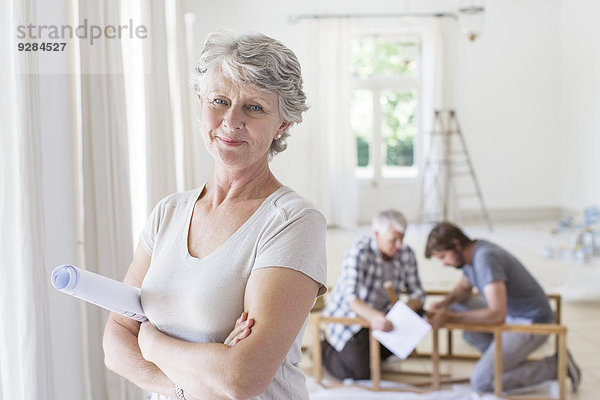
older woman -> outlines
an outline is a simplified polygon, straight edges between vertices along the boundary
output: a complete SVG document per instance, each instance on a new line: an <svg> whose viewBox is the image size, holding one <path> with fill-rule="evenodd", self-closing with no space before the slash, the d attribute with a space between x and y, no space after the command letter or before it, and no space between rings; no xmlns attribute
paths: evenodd
<svg viewBox="0 0 600 400"><path fill-rule="evenodd" d="M301 121L306 108L299 63L293 52L279 42L261 34L235 35L231 33L213 33L207 38L194 81L202 111L202 133L205 145L214 160L214 170L209 180L199 189L168 196L157 205L148 220L124 282L142 288L142 305L150 321L141 324L112 313L105 328L104 345L107 367L154 394L153 399L177 398L182 399L209 398L309 399L304 376L299 367L301 338L307 317L316 297L325 292L326 274L325 237L326 224L322 215L308 202L276 179L269 168L270 157L286 148L285 140L290 126ZM247 324L253 322L252 333L248 336Z"/></svg>

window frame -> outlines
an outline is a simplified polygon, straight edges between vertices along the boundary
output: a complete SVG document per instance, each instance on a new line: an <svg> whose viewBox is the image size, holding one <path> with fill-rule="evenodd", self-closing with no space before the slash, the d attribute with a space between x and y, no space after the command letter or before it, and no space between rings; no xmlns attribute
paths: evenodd
<svg viewBox="0 0 600 400"><path fill-rule="evenodd" d="M419 158L423 126L422 116L423 104L423 52L424 40L421 33L387 33L383 34L373 33L361 33L352 35L351 40L358 40L368 38L388 38L405 42L416 42L419 47L419 55L418 72L416 77L397 76L393 77L372 77L362 78L351 75L351 92L358 90L366 90L372 93L372 135L369 150L369 165L365 167L355 166L355 177L360 180L388 180L409 178L413 179L419 176ZM386 167L394 173L390 174L383 173L386 168L384 160L383 147L382 118L380 100L381 93L386 90L404 90L413 92L417 100L415 112L416 132L413 144L414 161L412 166Z"/></svg>

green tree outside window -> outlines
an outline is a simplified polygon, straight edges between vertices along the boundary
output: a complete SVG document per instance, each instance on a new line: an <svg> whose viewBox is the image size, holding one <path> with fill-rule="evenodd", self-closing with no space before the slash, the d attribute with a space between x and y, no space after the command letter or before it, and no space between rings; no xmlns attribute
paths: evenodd
<svg viewBox="0 0 600 400"><path fill-rule="evenodd" d="M388 167L412 167L414 163L414 143L417 132L416 114L418 107L417 89L398 87L407 86L406 82L418 82L420 67L420 43L415 40L402 40L396 37L375 36L351 40L352 72L356 82L365 82L362 87L371 85L373 89L358 89L354 91L351 101L351 126L355 136L357 153L357 166L361 168L373 166L372 147L374 143L380 143L382 160L378 165ZM373 126L374 101L379 101L379 126ZM385 88L385 84L376 82L384 82L389 84L389 88ZM402 81L403 85L393 83Z"/></svg>

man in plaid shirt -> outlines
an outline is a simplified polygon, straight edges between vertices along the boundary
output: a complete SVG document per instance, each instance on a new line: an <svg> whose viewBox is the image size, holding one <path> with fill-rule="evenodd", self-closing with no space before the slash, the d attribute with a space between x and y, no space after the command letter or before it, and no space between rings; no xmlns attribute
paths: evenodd
<svg viewBox="0 0 600 400"><path fill-rule="evenodd" d="M347 250L339 279L329 296L323 315L341 317L361 317L368 321L372 329L390 331L394 328L385 315L391 304L384 283L390 281L396 294L406 289L409 295L408 305L415 311L421 311L425 297L418 274L416 259L411 247L403 246L404 233L406 229L406 220L400 212L392 210L382 212L373 219L373 233L362 238ZM327 331L328 340L324 340L322 344L324 365L331 374L339 379L366 379L370 378L369 353L369 330L358 325L329 324ZM381 345L382 360L388 358L392 353Z"/></svg>

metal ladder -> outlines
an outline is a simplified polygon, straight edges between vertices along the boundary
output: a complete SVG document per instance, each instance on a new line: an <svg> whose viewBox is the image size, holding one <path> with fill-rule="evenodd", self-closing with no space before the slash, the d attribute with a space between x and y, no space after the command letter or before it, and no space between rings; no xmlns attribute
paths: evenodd
<svg viewBox="0 0 600 400"><path fill-rule="evenodd" d="M434 111L434 123L429 140L429 150L427 154L421 179L421 198L419 208L419 222L433 218L440 213L430 214L425 214L425 206L427 201L437 194L438 201L437 206L441 207L441 220L448 221L450 214L451 193L455 195L456 205L456 212L460 207L460 199L469 198L477 198L480 205L482 216L491 232L492 223L485 205L482 194L466 144L456 117L456 112L452 109ZM470 178L470 182L474 190L470 192L456 193L458 178L466 178ZM453 137L458 137L457 148L453 147ZM441 149L435 148L434 143L441 143Z"/></svg>

